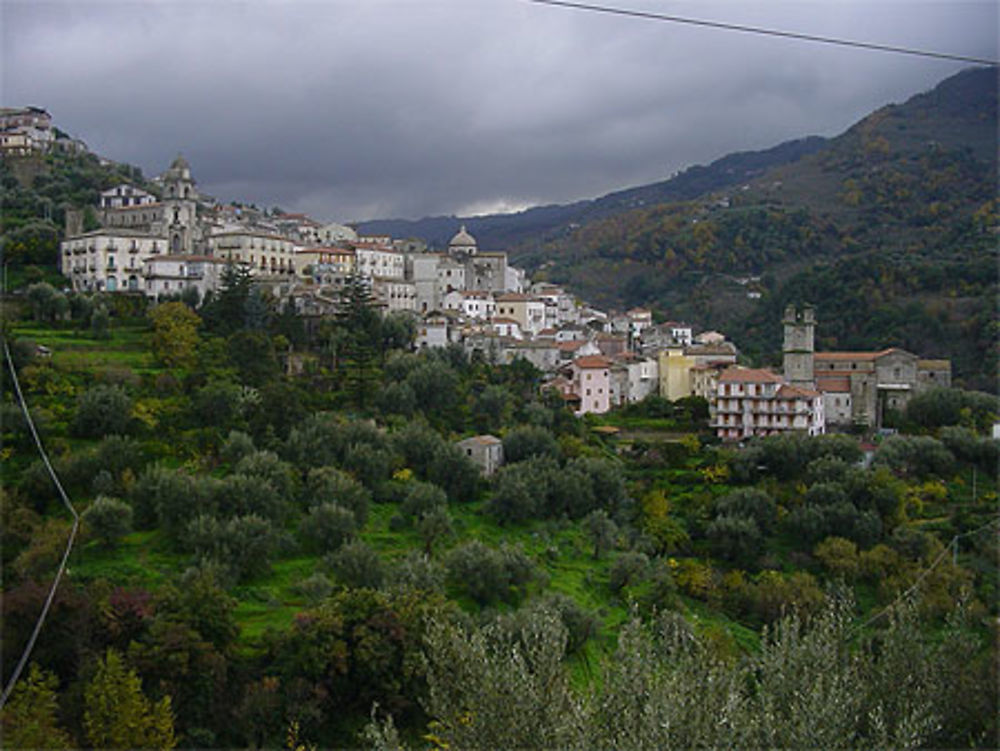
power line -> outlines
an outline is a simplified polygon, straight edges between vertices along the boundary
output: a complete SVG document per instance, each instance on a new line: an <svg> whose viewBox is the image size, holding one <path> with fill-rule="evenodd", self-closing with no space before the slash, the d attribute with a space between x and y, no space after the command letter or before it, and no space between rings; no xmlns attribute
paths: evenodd
<svg viewBox="0 0 1000 751"><path fill-rule="evenodd" d="M941 551L934 561L925 569L921 573L908 588L894 599L891 603L859 625L852 629L852 633L862 630L890 612L893 608L903 600L909 598L917 589L923 580L945 559L949 552L957 559L958 542L960 539L974 535L1000 523L1000 516L975 529L961 534L955 535Z"/></svg>
<svg viewBox="0 0 1000 751"><path fill-rule="evenodd" d="M729 23L703 20L671 15L561 0L528 0L533 3L577 10L596 12L642 19L683 24L813 42L878 51L995 66L999 64L996 60L889 45L793 32Z"/></svg>
<svg viewBox="0 0 1000 751"><path fill-rule="evenodd" d="M0 709L5 705L32 651L38 636L43 626L63 574L77 534L80 518L64 490L43 446L23 396L6 337L3 342L5 356L20 407L42 459L55 486L63 502L73 516L74 520L63 556L47 597L33 631L14 671L0 698Z"/></svg>

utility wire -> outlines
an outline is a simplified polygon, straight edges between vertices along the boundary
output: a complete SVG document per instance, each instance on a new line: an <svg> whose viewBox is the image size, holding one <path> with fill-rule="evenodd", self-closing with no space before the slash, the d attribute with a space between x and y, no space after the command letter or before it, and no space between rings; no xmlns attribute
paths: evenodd
<svg viewBox="0 0 1000 751"><path fill-rule="evenodd" d="M23 396L7 341L4 337L3 346L6 360L21 409L42 459L55 486L64 504L69 510L74 520L63 556L47 597L33 631L14 671L0 698L0 709L5 705L24 667L28 660L45 621L73 547L79 526L80 518L64 490L43 446Z"/></svg>
<svg viewBox="0 0 1000 751"><path fill-rule="evenodd" d="M865 628L889 613L893 608L903 600L909 598L916 590L924 579L941 563L950 552L957 557L958 540L977 534L1000 523L1000 516L975 529L955 536L954 535L935 559L917 578L908 588L894 599L891 603L859 625L852 629L853 634Z"/></svg>
<svg viewBox="0 0 1000 751"><path fill-rule="evenodd" d="M852 40L793 32L729 23L710 21L678 16L562 0L528 0L532 3L578 10L597 12L643 19L691 25L820 43L856 48L994 66L1000 65L996 60L889 45L863 42Z"/></svg>

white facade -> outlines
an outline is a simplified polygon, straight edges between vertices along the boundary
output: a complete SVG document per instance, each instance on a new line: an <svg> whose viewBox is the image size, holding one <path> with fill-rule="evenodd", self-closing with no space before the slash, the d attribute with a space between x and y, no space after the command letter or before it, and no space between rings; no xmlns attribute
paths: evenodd
<svg viewBox="0 0 1000 751"><path fill-rule="evenodd" d="M405 276L405 263L403 254L390 248L369 244L358 243L355 247L355 261L357 273L361 275L376 278L404 280Z"/></svg>
<svg viewBox="0 0 1000 751"><path fill-rule="evenodd" d="M148 297L157 298L161 296L178 294L190 288L198 289L200 299L204 299L207 292L217 290L221 287L222 274L227 262L214 257L193 255L160 255L147 258L144 263L143 274L143 290Z"/></svg>
<svg viewBox="0 0 1000 751"><path fill-rule="evenodd" d="M143 264L146 259L166 251L166 242L164 238L123 230L110 230L102 229L69 238L61 243L60 254L60 271L70 279L74 290L84 292L142 291Z"/></svg>
<svg viewBox="0 0 1000 751"><path fill-rule="evenodd" d="M504 318L492 318L491 325L494 331L498 336L508 338L519 340L523 339L524 335L518 322L512 319Z"/></svg>
<svg viewBox="0 0 1000 751"><path fill-rule="evenodd" d="M101 192L100 201L101 208L122 208L136 206L147 206L156 202L156 198L152 194L128 184L122 184L108 190Z"/></svg>

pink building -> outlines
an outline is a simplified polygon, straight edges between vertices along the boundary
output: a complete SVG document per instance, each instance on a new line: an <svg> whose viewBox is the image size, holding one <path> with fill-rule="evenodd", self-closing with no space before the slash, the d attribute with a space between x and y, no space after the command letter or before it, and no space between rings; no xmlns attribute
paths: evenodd
<svg viewBox="0 0 1000 751"><path fill-rule="evenodd" d="M611 361L600 355L591 355L577 358L571 362L570 367L571 380L574 392L580 399L580 403L577 413L579 415L591 412L600 414L609 411L611 390L610 373Z"/></svg>

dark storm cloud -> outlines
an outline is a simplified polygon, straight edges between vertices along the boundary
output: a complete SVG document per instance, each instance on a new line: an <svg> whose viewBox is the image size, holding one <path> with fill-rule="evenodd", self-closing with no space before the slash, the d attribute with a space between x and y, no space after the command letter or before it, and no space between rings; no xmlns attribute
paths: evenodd
<svg viewBox="0 0 1000 751"><path fill-rule="evenodd" d="M4 105L35 103L50 109L59 125L110 158L141 165L149 175L161 171L178 151L186 154L203 189L223 200L245 200L342 220L481 210L582 198L666 177L670 172L741 149L766 148L783 140L814 133L834 135L874 108L929 88L963 65L557 9L517 0L372 0L309 2L4 2L2 8ZM996 5L990 2L923 2L919 0L703 3L632 0L626 7L989 57L996 56Z"/></svg>

